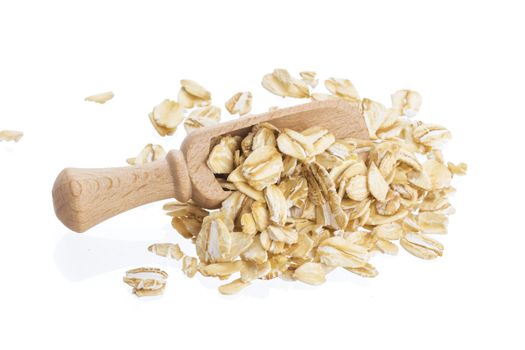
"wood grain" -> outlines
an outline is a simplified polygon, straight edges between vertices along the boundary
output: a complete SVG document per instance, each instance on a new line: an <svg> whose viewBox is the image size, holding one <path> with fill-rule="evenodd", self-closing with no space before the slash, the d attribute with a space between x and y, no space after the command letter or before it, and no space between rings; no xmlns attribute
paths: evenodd
<svg viewBox="0 0 525 350"><path fill-rule="evenodd" d="M164 160L135 166L101 169L88 169L68 168L63 170L56 179L52 192L56 216L68 227L77 232L82 232L103 221L120 213L136 207L156 201L171 198L177 198L182 201L188 201L191 195L191 187L183 156L180 151L171 151ZM173 178L172 174L177 174L177 178Z"/></svg>
<svg viewBox="0 0 525 350"><path fill-rule="evenodd" d="M185 202L191 198L197 205L207 208L217 208L230 193L223 190L206 164L206 161L212 146L222 135L246 135L253 125L264 122L270 123L280 128L288 128L300 131L313 126L325 127L338 138L352 137L363 139L369 138L365 121L356 107L342 100L331 100L310 103L269 112L254 116L243 117L233 121L199 129L187 136L181 146L181 151L175 150L170 151L164 160L130 167L99 169L88 169L68 168L63 170L56 179L53 189L53 198L56 215L66 226L75 231L82 232L99 223L115 215L135 207L163 199L172 198Z"/></svg>

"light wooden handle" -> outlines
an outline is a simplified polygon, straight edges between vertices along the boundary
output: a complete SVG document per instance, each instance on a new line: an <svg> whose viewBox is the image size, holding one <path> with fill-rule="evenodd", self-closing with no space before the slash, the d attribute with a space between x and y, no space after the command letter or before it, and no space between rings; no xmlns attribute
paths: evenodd
<svg viewBox="0 0 525 350"><path fill-rule="evenodd" d="M95 225L107 219L132 208L163 199L174 198L182 202L188 201L191 197L191 185L183 153L177 150L171 150L165 159L140 165L119 168L91 169L65 168L58 176L53 187L53 201L56 215L67 227L76 232L83 232Z"/></svg>

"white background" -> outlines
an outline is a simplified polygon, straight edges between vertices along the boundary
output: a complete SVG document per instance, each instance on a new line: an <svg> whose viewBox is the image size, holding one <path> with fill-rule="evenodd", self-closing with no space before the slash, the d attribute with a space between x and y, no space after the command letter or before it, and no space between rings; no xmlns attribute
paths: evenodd
<svg viewBox="0 0 525 350"><path fill-rule="evenodd" d="M87 1L1 1L0 6L0 129L20 129L26 133L20 143L0 143L0 347L4 349L40 348L69 349L119 348L287 349L373 348L406 349L482 348L523 349L524 280L523 99L524 94L523 12L515 1L432 2L414 1L265 1L258 2L238 1L133 2ZM446 160L469 163L469 174L453 183L459 192L452 199L458 213L451 218L448 235L437 238L445 244L445 256L434 261L422 261L403 251L396 257L375 256L372 261L381 274L370 281L345 272L334 272L322 287L276 281L256 283L235 297L224 297L215 290L220 281L183 277L177 262L171 264L146 252L147 244L159 241L182 241L157 203L125 213L81 235L70 232L54 216L50 192L55 177L64 166L104 167L125 165L126 158L136 155L147 142L160 143L167 149L178 147L185 133L182 127L172 138L159 138L147 119L147 113L164 98L176 98L180 78L194 79L212 91L215 103L220 105L235 92L246 90L254 92L254 113L273 105L297 104L302 101L279 99L260 88L261 77L279 66L296 74L302 70L315 70L323 78L334 76L350 78L362 95L389 104L389 94L402 87L419 91L425 99L419 119L448 126L454 137L445 150ZM164 297L138 300L120 279L128 268L151 264L166 269L170 275ZM113 90L116 97L103 106L82 101L86 95ZM192 247L183 241L186 252Z"/></svg>

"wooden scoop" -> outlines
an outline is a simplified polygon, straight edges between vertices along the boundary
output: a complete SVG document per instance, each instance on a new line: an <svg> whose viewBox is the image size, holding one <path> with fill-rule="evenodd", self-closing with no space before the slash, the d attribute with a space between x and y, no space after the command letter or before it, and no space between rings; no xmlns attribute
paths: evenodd
<svg viewBox="0 0 525 350"><path fill-rule="evenodd" d="M82 232L107 219L132 208L163 199L174 198L181 202L185 202L191 199L199 206L206 208L217 208L230 193L223 190L206 164L207 158L211 149L222 135L246 135L253 125L267 121L279 128L288 128L300 131L315 126L326 128L338 138L351 137L362 139L369 139L365 121L357 108L342 100L319 101L273 111L254 116L245 117L232 121L196 130L187 136L181 146L181 150L171 150L164 160L133 166L116 168L94 169L65 168L58 176L52 190L55 213L65 226L76 232Z"/></svg>

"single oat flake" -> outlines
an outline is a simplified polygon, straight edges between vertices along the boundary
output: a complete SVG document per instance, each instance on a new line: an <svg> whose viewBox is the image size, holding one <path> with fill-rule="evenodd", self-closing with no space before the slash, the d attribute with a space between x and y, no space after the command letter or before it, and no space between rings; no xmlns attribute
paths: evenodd
<svg viewBox="0 0 525 350"><path fill-rule="evenodd" d="M299 73L303 81L308 85L313 88L315 88L318 84L318 79L316 79L316 72L310 71L304 71Z"/></svg>
<svg viewBox="0 0 525 350"><path fill-rule="evenodd" d="M134 158L128 158L126 162L130 165L138 165L152 162L158 160L163 159L166 155L165 151L161 145L147 144L139 154Z"/></svg>
<svg viewBox="0 0 525 350"><path fill-rule="evenodd" d="M350 80L346 79L336 78L331 77L325 81L325 87L329 90L332 95L351 101L359 101L359 95L356 89Z"/></svg>
<svg viewBox="0 0 525 350"><path fill-rule="evenodd" d="M273 73L265 75L262 82L263 87L272 93L279 96L285 97L304 98L308 98L310 95L308 84L304 81L292 77L288 71L284 69L275 69Z"/></svg>
<svg viewBox="0 0 525 350"><path fill-rule="evenodd" d="M252 96L251 92L239 92L232 96L225 104L226 109L228 110L230 114L238 114L241 116L248 114L251 110L252 106Z"/></svg>
<svg viewBox="0 0 525 350"><path fill-rule="evenodd" d="M196 82L191 80L184 79L180 81L181 87L179 91L178 98L178 103L185 108L202 107L207 106L211 104L211 93L202 86Z"/></svg>
<svg viewBox="0 0 525 350"><path fill-rule="evenodd" d="M0 141L11 141L18 142L23 136L24 135L23 132L19 131L11 130L0 130Z"/></svg>
<svg viewBox="0 0 525 350"><path fill-rule="evenodd" d="M111 91L107 92L92 95L85 98L85 101L95 102L96 103L103 104L110 100L114 97L114 93Z"/></svg>
<svg viewBox="0 0 525 350"><path fill-rule="evenodd" d="M190 133L195 130L204 127L213 125L219 123L221 118L221 109L215 106L210 105L205 107L192 110L185 120L184 122L184 126L187 133Z"/></svg>
<svg viewBox="0 0 525 350"><path fill-rule="evenodd" d="M151 252L155 254L163 257L167 257L179 260L183 258L184 254L180 248L178 244L168 243L157 243L149 246L148 249Z"/></svg>
<svg viewBox="0 0 525 350"><path fill-rule="evenodd" d="M178 102L167 99L156 106L149 115L150 120L152 124L157 131L161 136L173 135L176 130L177 126L183 121L184 117L184 110L182 106Z"/></svg>

